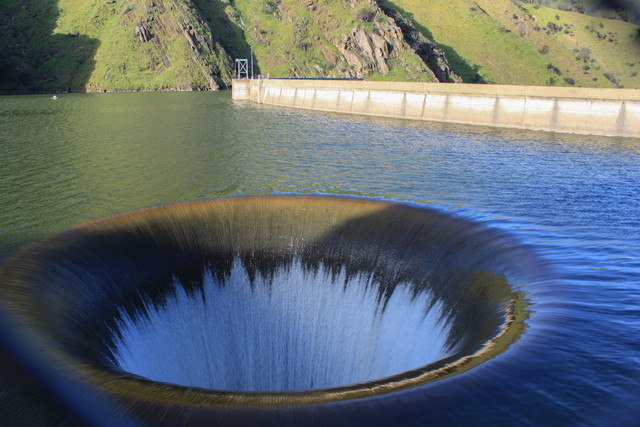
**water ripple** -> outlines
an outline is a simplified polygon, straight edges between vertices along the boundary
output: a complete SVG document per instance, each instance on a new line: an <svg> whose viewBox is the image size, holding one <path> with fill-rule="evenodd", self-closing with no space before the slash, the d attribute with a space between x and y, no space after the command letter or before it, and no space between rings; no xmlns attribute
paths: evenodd
<svg viewBox="0 0 640 427"><path fill-rule="evenodd" d="M637 412L629 399L640 394L639 334L640 278L640 139L582 136L369 118L291 110L231 101L228 94L138 94L62 95L56 103L43 96L1 97L0 110L0 257L50 232L107 215L148 206L194 199L242 194L298 193L330 193L423 203L500 228L533 248L566 280L555 290L541 289L539 297L558 302L538 309L537 313L558 320L554 327L539 330L533 322L521 345L502 355L513 360L513 372L495 372L496 383L477 383L477 389L445 394L439 385L408 397L407 415L396 418L412 423L428 421L444 424L504 424L506 419L525 424L606 424L629 421ZM383 403L377 413L387 420ZM357 421L354 414L338 422Z"/></svg>

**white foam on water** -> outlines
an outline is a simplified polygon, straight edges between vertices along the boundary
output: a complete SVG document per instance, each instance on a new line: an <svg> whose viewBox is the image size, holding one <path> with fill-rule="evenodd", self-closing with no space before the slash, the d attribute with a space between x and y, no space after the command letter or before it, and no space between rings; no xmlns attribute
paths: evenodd
<svg viewBox="0 0 640 427"><path fill-rule="evenodd" d="M236 258L229 277L222 283L209 271L204 271L204 292L188 295L180 283L175 282L175 294L168 297L165 306L146 305L148 316L140 316L134 320L123 311L118 333L114 335L116 361L123 370L155 381L227 391L290 391L337 387L379 379L420 367L453 353L452 349L446 349L447 325L440 321L441 310L437 302L429 310L431 299L427 291L414 296L408 284L398 284L386 304L378 299L378 286L363 275L353 276L345 286L345 270L332 279L329 270L323 266L315 270L305 270L298 258L289 265L276 269L272 280L256 275L253 285L241 261Z"/></svg>

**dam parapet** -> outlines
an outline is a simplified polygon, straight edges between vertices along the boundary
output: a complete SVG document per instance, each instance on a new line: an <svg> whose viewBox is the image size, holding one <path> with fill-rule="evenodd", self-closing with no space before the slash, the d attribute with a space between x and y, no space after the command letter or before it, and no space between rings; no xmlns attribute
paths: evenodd
<svg viewBox="0 0 640 427"><path fill-rule="evenodd" d="M579 88L503 85L400 82L387 82L352 80L292 79L235 79L232 83L232 99L245 100L263 104L312 110L431 121L583 134L613 136L640 137L640 89Z"/></svg>

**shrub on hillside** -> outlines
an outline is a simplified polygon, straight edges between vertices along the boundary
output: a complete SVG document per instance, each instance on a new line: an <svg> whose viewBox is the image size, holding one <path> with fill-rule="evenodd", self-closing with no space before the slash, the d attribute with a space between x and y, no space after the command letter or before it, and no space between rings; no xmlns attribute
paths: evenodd
<svg viewBox="0 0 640 427"><path fill-rule="evenodd" d="M608 80L617 85L619 85L620 79L620 73L615 71L610 71L604 74L604 75Z"/></svg>
<svg viewBox="0 0 640 427"><path fill-rule="evenodd" d="M266 14L272 14L277 12L278 11L278 7L280 3L280 0L271 1L273 0L271 0L266 2L265 6L263 7L262 12Z"/></svg>
<svg viewBox="0 0 640 427"><path fill-rule="evenodd" d="M562 30L562 27L552 22L548 22L547 27L551 33L556 33Z"/></svg>
<svg viewBox="0 0 640 427"><path fill-rule="evenodd" d="M376 15L376 12L373 7L367 6L365 6L358 11L356 15L358 19L362 21L363 22L372 22Z"/></svg>
<svg viewBox="0 0 640 427"><path fill-rule="evenodd" d="M624 22L629 22L629 16L627 12L623 10L618 10L616 13L616 19L620 20Z"/></svg>
<svg viewBox="0 0 640 427"><path fill-rule="evenodd" d="M591 52L589 48L585 47L586 48L582 48L576 57L577 60L580 60L586 63L588 62L590 58Z"/></svg>
<svg viewBox="0 0 640 427"><path fill-rule="evenodd" d="M561 75L562 73L556 66L551 63L550 62L547 66L547 70L552 72L558 75Z"/></svg>

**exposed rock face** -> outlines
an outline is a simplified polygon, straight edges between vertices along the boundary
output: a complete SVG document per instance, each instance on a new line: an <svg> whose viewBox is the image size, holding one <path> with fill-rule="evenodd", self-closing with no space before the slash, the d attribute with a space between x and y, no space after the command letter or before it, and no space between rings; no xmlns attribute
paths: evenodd
<svg viewBox="0 0 640 427"><path fill-rule="evenodd" d="M139 38L141 42L148 42L152 37L151 33L148 28L143 22L140 22L135 25L135 35Z"/></svg>
<svg viewBox="0 0 640 427"><path fill-rule="evenodd" d="M433 72L439 82L452 82L461 83L462 79L454 73L446 59L444 52L438 48L434 42L428 39L421 33L416 28L410 20L404 17L394 9L381 5L381 10L388 16L394 20L402 32L404 38L411 47L422 59Z"/></svg>
<svg viewBox="0 0 640 427"><path fill-rule="evenodd" d="M141 20L135 23L135 35L143 43L150 42L151 47L147 49L150 57L149 70L156 70L160 72L172 68L177 61L172 50L168 46L167 41L183 36L192 53L190 57L192 62L188 68L201 76L205 83L191 86L190 90L216 90L222 87L228 87L233 69L232 62L222 46L215 44L210 32L201 31L207 28L202 19L194 10L187 7L182 2L174 0L151 0L144 3L144 13Z"/></svg>
<svg viewBox="0 0 640 427"><path fill-rule="evenodd" d="M338 65L339 61L337 55L336 55L327 48L325 46L321 46L321 51L326 60L328 61L331 67L334 67Z"/></svg>
<svg viewBox="0 0 640 427"><path fill-rule="evenodd" d="M340 0L345 9L354 9L356 18L362 22L357 24L347 33L340 36L335 36L335 30L340 24L318 4L312 1L307 4L307 10L314 11L313 22L320 27L325 38L336 48L335 52L322 45L321 50L322 54L332 69L328 75L335 77L350 78L365 78L377 72L383 75L390 74L392 66L389 61L397 59L394 66L406 68L405 74L413 76L426 74L431 76L430 80L436 80L435 76L421 59L413 53L412 47L406 41L403 32L393 19L385 15L374 0L364 2L357 0ZM405 62L407 56L415 55L412 66L408 66Z"/></svg>
<svg viewBox="0 0 640 427"><path fill-rule="evenodd" d="M355 72L356 77L364 77L372 71L377 70L384 75L388 74L390 70L387 60L395 53L403 50L402 35L398 29L388 24L384 24L377 28L372 33L367 33L359 26L354 27L350 33L345 36L335 45Z"/></svg>
<svg viewBox="0 0 640 427"><path fill-rule="evenodd" d="M376 70L385 75L390 72L388 60L392 58L405 49L402 33L398 27L378 18L374 23L373 32L357 24L348 34L338 38L328 39L335 45L350 69L344 71L345 77L366 77ZM329 62L336 64L334 59L327 55L324 48L323 53Z"/></svg>

